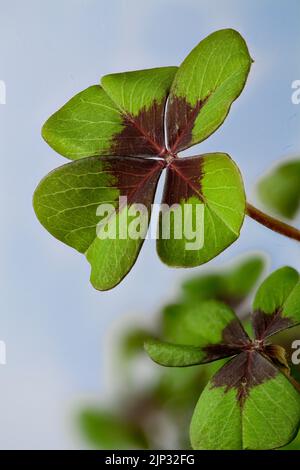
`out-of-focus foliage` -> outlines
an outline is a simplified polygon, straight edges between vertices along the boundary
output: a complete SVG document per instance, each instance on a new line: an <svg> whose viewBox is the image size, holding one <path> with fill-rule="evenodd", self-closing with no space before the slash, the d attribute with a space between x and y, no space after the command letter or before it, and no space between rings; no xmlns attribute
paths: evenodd
<svg viewBox="0 0 300 470"><path fill-rule="evenodd" d="M114 449L190 449L188 430L192 414L200 394L211 377L224 361L219 361L199 367L187 368L160 368L147 359L143 366L149 369L150 375L156 372L146 387L142 387L132 379L136 361L145 356L143 349L144 341L153 334L167 338L169 342L179 343L183 341L193 345L193 336L187 337L187 332L180 328L184 315L188 315L194 304L204 300L225 300L236 308L245 325L247 325L248 303L249 298L262 273L264 266L264 257L255 255L246 258L226 270L205 273L186 280L182 285L178 299L174 302L162 308L151 332L137 326L120 338L119 351L120 358L119 367L128 379L128 393L121 392L114 403L97 407L86 407L79 415L79 423L82 435L86 443L93 448ZM289 358L291 353L290 345L293 339L300 338L300 329L296 329L279 334L276 342L286 346ZM297 438L300 446L300 441L297 437L287 448L297 445ZM300 374L300 368L296 367L292 374ZM111 372L118 374L119 370Z"/></svg>
<svg viewBox="0 0 300 470"><path fill-rule="evenodd" d="M143 433L143 430L131 422L111 413L100 410L86 410L80 414L80 422L86 433L86 436L92 445L103 447L108 450L118 449L122 450L130 448L140 449L147 448L147 440Z"/></svg>
<svg viewBox="0 0 300 470"><path fill-rule="evenodd" d="M292 220L297 214L300 204L300 159L287 161L277 166L258 183L258 193L265 206L279 215Z"/></svg>
<svg viewBox="0 0 300 470"><path fill-rule="evenodd" d="M271 339L276 333L300 325L300 275L295 269L286 266L273 271L258 288L252 306L250 320L253 330L253 337L251 341L235 312L223 302L212 300L199 302L185 308L180 323L183 334L183 344L171 342L167 339L149 338L145 343L145 349L150 358L156 363L166 367L184 367L200 365L226 358L231 358L210 380L201 394L194 411L190 426L190 436L192 448L196 450L232 450L241 449L263 450L280 448L290 443L297 435L300 425L300 384L290 378L290 369L286 356L286 350ZM186 342L191 337L192 345Z"/></svg>
<svg viewBox="0 0 300 470"><path fill-rule="evenodd" d="M250 294L263 270L264 265L264 261L261 256L253 256L246 259L241 263L237 264L230 269L201 276L196 276L189 279L183 283L182 288L184 302L189 302L207 300L211 299L223 301L233 307L237 307Z"/></svg>

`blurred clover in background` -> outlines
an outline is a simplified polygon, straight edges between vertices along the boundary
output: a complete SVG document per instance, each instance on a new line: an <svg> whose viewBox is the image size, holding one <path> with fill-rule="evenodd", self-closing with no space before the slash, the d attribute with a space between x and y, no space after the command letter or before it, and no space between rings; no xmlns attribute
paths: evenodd
<svg viewBox="0 0 300 470"><path fill-rule="evenodd" d="M145 356L143 345L145 340L154 335L173 343L194 345L200 332L187 326L192 324L186 319L194 317L194 312L202 301L217 300L234 307L246 330L250 328L249 316L251 295L265 268L265 258L261 255L251 255L244 258L227 269L208 271L204 274L193 276L183 282L176 301L163 307L156 318L156 323L151 330L137 327L121 337L119 347L119 369L114 372L126 374L125 381L128 385L127 393L121 390L114 403L83 407L78 414L78 421L81 435L86 444L93 448L100 449L190 449L190 444L188 432L191 418L200 394L214 374L226 360L223 359L200 367L188 368L161 368L147 359L142 368L147 368L148 378L145 385L141 387L139 373L135 374L139 360ZM300 338L300 327L275 335L276 343L286 348L289 362L292 354L291 345L294 339ZM300 436L285 448L289 449L300 449ZM291 373L296 379L300 377L300 367L291 365Z"/></svg>
<svg viewBox="0 0 300 470"><path fill-rule="evenodd" d="M264 205L276 215L292 220L299 214L300 204L300 158L296 158L282 161L277 165L266 175L262 178L257 187L259 197Z"/></svg>

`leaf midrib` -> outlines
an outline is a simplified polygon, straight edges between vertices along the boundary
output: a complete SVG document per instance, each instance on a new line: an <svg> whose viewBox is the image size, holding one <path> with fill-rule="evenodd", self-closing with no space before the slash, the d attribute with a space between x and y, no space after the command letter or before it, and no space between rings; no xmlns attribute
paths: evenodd
<svg viewBox="0 0 300 470"><path fill-rule="evenodd" d="M170 169L175 171L184 182L197 194L203 203L206 203L205 199L201 191L201 186L200 184L200 188L197 188L195 184L182 173L176 165L171 163L169 166Z"/></svg>

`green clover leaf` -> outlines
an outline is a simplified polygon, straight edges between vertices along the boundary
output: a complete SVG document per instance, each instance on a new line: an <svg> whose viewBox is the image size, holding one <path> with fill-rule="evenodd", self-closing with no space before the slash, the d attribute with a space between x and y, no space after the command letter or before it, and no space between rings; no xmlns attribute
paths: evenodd
<svg viewBox="0 0 300 470"><path fill-rule="evenodd" d="M228 29L215 32L202 41L188 56L180 67L167 67L108 75L102 78L101 85L92 86L75 96L45 123L42 133L47 143L60 154L74 161L53 171L42 180L34 194L34 208L40 222L56 238L85 254L91 265L91 282L96 289L103 290L111 289L123 279L135 263L148 229L157 184L163 169L167 172L163 202L169 210L161 211L157 247L158 255L166 265L182 267L198 266L214 258L238 238L245 214L246 204L243 182L238 168L228 155L221 153L180 158L177 153L204 140L222 124L233 102L243 90L251 65L251 59L245 42L238 32ZM194 241L184 232L178 240L178 230L186 218L190 219L196 243L188 250L187 245ZM97 208L109 203L114 211L101 219ZM137 238L131 236L129 224L140 225ZM171 222L167 238L164 234L166 214ZM142 205L146 209L137 220ZM201 234L201 240L197 240L197 234Z"/></svg>
<svg viewBox="0 0 300 470"><path fill-rule="evenodd" d="M192 418L190 429L191 442L194 449L272 449L282 447L291 441L297 434L300 422L300 401L299 386L289 374L289 370L284 347L270 343L269 337L278 332L300 324L300 277L298 272L291 268L285 267L272 273L262 284L258 290L253 303L253 312L251 319L254 337L250 338L231 309L215 301L199 302L192 315L187 315L182 327L188 334L189 329L195 331L190 343L185 345L166 343L153 339L146 340L145 349L154 361L164 366L181 367L196 365L227 357L232 357L217 372L207 385L200 397Z"/></svg>

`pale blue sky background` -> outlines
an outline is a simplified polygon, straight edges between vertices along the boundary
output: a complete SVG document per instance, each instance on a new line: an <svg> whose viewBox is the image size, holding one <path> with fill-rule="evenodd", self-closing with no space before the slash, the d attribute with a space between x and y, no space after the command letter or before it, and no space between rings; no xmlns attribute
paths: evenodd
<svg viewBox="0 0 300 470"><path fill-rule="evenodd" d="M1 207L1 253L0 338L7 343L7 365L0 368L0 448L72 448L79 445L69 429L74 403L86 395L103 396L105 341L111 328L129 314L151 317L160 304L171 297L181 279L192 271L168 269L158 260L153 242L147 241L133 270L120 286L111 292L99 293L89 285L89 266L84 257L54 239L40 226L32 210L31 199L35 186L46 173L64 162L40 137L40 127L47 117L77 92L98 81L102 75L116 71L179 64L190 50L205 36L216 29L227 27L238 29L246 39L255 62L245 91L233 107L229 117L221 129L199 147L200 151L225 151L235 159L243 172L249 199L256 179L275 161L284 156L300 154L300 108L291 103L291 82L300 78L300 4L299 0L97 0L0 0L0 79L5 80L7 88L7 105L0 105ZM263 249L270 255L272 269L287 263L300 268L300 249L294 242L284 239L247 220L239 241L210 265L219 265L246 251Z"/></svg>

